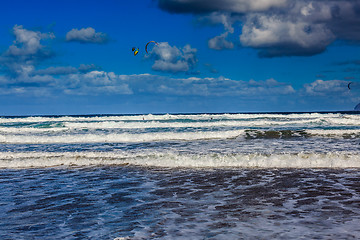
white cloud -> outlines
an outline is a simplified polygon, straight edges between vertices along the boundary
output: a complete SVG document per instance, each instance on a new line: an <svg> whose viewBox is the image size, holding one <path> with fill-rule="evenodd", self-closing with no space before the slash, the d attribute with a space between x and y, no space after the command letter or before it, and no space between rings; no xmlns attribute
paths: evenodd
<svg viewBox="0 0 360 240"><path fill-rule="evenodd" d="M94 28L90 27L86 28L83 28L79 30L77 29L73 29L66 34L66 40L69 41L73 41L83 43L99 43L97 44L106 43L108 40L107 35L104 33L100 32L96 32Z"/></svg>
<svg viewBox="0 0 360 240"><path fill-rule="evenodd" d="M42 39L51 38L55 38L54 34L50 33L42 33L37 31L37 32L25 29L24 29L22 25L15 25L13 28L13 32L16 38L13 44L14 45L11 45L6 53L6 55L11 56L16 56L35 55L39 54L43 49L44 48L41 44L40 42Z"/></svg>
<svg viewBox="0 0 360 240"><path fill-rule="evenodd" d="M201 15L197 18L197 22L205 24L212 25L222 24L224 27L225 31L230 33L234 33L234 28L233 26L234 22L240 20L240 18L235 17L228 13L220 12L213 12L207 15Z"/></svg>
<svg viewBox="0 0 360 240"><path fill-rule="evenodd" d="M326 81L319 79L311 83L307 84L304 85L304 93L308 95L315 96L328 96L333 97L334 95L338 96L342 95L346 95L350 94L350 90L349 92L347 86L349 82L348 81L338 80L330 80Z"/></svg>
<svg viewBox="0 0 360 240"><path fill-rule="evenodd" d="M53 53L43 45L41 43L42 40L50 38L51 39L55 37L53 33L42 33L38 31L33 31L25 29L20 25L15 25L13 28L13 32L15 39L9 47L0 57L0 66L2 66L6 73L14 77L20 76L25 77L29 74L34 70L34 66L40 62L53 56Z"/></svg>
<svg viewBox="0 0 360 240"><path fill-rule="evenodd" d="M178 60L175 62L169 62L162 60L156 60L153 66L152 65L152 69L157 71L172 72L176 73L177 72L184 72L189 70L189 68L185 61Z"/></svg>
<svg viewBox="0 0 360 240"><path fill-rule="evenodd" d="M102 69L94 64L80 64L79 68L77 69L81 72L84 73L95 70L99 70Z"/></svg>
<svg viewBox="0 0 360 240"><path fill-rule="evenodd" d="M293 21L289 19L283 19L275 15L269 16L267 15L253 14L247 16L242 29L242 33L240 36L240 42L245 46L257 48L263 48L265 53L264 55L274 56L279 55L310 55L324 51L329 44L335 40L335 36L324 23L317 23L310 24L305 21Z"/></svg>
<svg viewBox="0 0 360 240"><path fill-rule="evenodd" d="M226 39L226 36L227 38L229 32L226 32L218 36L216 36L208 41L208 46L209 48L217 50L230 49L234 48L234 44Z"/></svg>
<svg viewBox="0 0 360 240"><path fill-rule="evenodd" d="M227 38L229 34L233 34L234 33L234 29L233 25L234 21L239 20L227 13L223 13L215 12L208 15L198 17L198 22L213 25L217 24L221 24L224 26L224 30L225 32L219 35L212 38L208 41L208 46L209 48L217 50L230 49L234 48L234 44L226 39Z"/></svg>
<svg viewBox="0 0 360 240"><path fill-rule="evenodd" d="M181 72L186 72L192 69L196 65L197 61L196 54L197 50L193 48L189 45L185 45L184 47L179 49L175 46L171 46L166 42L162 42L155 46L150 52L149 58L154 60L154 65L153 63L152 69L156 71L170 72L174 73Z"/></svg>

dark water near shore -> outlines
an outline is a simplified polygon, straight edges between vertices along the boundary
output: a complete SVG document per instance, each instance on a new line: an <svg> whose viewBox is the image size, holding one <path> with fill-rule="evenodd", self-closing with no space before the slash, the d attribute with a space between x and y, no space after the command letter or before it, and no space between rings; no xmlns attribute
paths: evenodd
<svg viewBox="0 0 360 240"><path fill-rule="evenodd" d="M360 171L355 169L283 169L279 170L275 169L184 169L124 167L117 166L92 168L0 170L0 235L0 239L112 239L119 237L134 239L358 239L360 235Z"/></svg>

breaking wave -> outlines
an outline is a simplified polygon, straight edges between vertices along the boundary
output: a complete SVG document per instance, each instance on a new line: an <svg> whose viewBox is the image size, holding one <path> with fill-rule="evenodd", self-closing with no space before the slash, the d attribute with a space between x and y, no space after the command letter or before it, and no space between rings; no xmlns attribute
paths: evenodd
<svg viewBox="0 0 360 240"><path fill-rule="evenodd" d="M17 168L66 166L129 165L169 167L203 167L208 168L227 167L292 168L330 168L359 167L360 114L322 113L294 113L290 114L214 114L174 115L168 114L160 115L94 116L68 116L4 117L0 118L0 168Z"/></svg>
<svg viewBox="0 0 360 240"><path fill-rule="evenodd" d="M303 138L319 137L326 138L342 138L346 139L351 138L353 139L360 138L360 129L353 130L239 130L217 131L200 131L164 132L130 133L92 133L70 134L65 132L64 134L48 135L24 134L21 131L21 134L4 135L0 135L0 143L5 144L47 144L66 143L70 144L77 143L129 143L148 142L171 141L192 141L201 140L232 139L244 140L255 139L280 139Z"/></svg>
<svg viewBox="0 0 360 240"><path fill-rule="evenodd" d="M36 168L59 167L86 167L93 166L130 165L146 167L186 168L360 168L360 155L352 152L314 153L304 153L262 154L257 153L249 154L244 154L240 153L234 154L184 154L168 152L148 152L140 153L118 152L51 152L18 152L14 153L8 152L0 152L0 168Z"/></svg>

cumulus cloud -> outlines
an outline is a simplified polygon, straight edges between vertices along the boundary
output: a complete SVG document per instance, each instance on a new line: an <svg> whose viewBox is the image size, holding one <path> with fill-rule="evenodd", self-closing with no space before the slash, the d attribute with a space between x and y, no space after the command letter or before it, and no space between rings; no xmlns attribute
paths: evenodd
<svg viewBox="0 0 360 240"><path fill-rule="evenodd" d="M360 43L360 2L351 0L301 0L297 1L283 0L256 0L252 1L246 0L158 0L159 7L166 11L197 14L201 20L206 13L209 19L216 19L224 25L225 33L210 40L208 44L210 48L221 49L228 48L232 45L225 38L231 31L234 22L240 22L241 33L238 39L243 46L259 49L259 54L264 57L287 56L298 55L296 56L313 55L323 52L333 42L337 39ZM224 16L221 22L220 16Z"/></svg>
<svg viewBox="0 0 360 240"><path fill-rule="evenodd" d="M240 37L240 41L244 46L257 48L261 49L260 54L262 56L269 57L287 55L312 55L323 52L330 43L334 41L335 37L333 33L325 26L327 25L321 23L309 25L309 23L304 21L293 21L280 18L277 15L269 16L257 14L253 14L248 16L242 29L242 33Z"/></svg>
<svg viewBox="0 0 360 240"><path fill-rule="evenodd" d="M234 32L233 24L237 19L233 16L227 13L221 13L215 12L208 15L202 16L201 16L196 20L200 23L211 25L223 24L224 28L224 33L221 34L212 38L208 41L208 46L209 48L217 50L230 49L234 48L234 44L230 41L225 38L227 38L229 34L233 34Z"/></svg>
<svg viewBox="0 0 360 240"><path fill-rule="evenodd" d="M79 72L84 73L89 72L95 70L101 70L101 68L100 67L95 65L96 64L80 64L79 68L78 69Z"/></svg>
<svg viewBox="0 0 360 240"><path fill-rule="evenodd" d="M349 91L347 91L347 86L349 82L348 81L338 80L330 80L326 81L319 79L311 83L305 84L303 89L304 93L304 94L314 96L328 96L332 97L336 96L345 95L349 94Z"/></svg>
<svg viewBox="0 0 360 240"><path fill-rule="evenodd" d="M192 49L190 45L186 45L182 48L178 48L175 46L171 46L166 42L162 42L157 45L151 50L148 58L153 60L154 62L152 69L156 71L169 72L174 73L183 72L187 72L195 67L198 60L196 56L197 49L193 48Z"/></svg>
<svg viewBox="0 0 360 240"><path fill-rule="evenodd" d="M216 36L208 41L208 47L212 49L219 50L228 49L232 49L234 46L234 44L226 39L227 35L228 37L228 32L226 32L218 36Z"/></svg>
<svg viewBox="0 0 360 240"><path fill-rule="evenodd" d="M16 39L13 44L9 48L5 54L7 56L18 57L22 56L26 57L44 55L49 54L45 50L43 45L41 45L40 40L48 38L55 38L54 34L50 33L42 33L38 31L33 31L24 29L22 25L15 25L13 28L13 33Z"/></svg>
<svg viewBox="0 0 360 240"><path fill-rule="evenodd" d="M3 70L7 72L9 75L16 76L25 75L33 70L34 66L40 62L53 56L53 53L41 43L42 40L55 38L54 33L42 33L38 31L33 31L25 29L22 25L15 25L13 28L13 32L15 39L12 44L0 57L0 64Z"/></svg>
<svg viewBox="0 0 360 240"><path fill-rule="evenodd" d="M201 15L197 18L197 22L206 25L214 25L221 24L223 25L226 32L234 33L234 27L232 26L236 20L237 21L241 19L235 16L237 16L238 15L233 15L229 13L219 12L213 12L213 13L206 15Z"/></svg>
<svg viewBox="0 0 360 240"><path fill-rule="evenodd" d="M106 34L101 32L96 32L94 28L90 27L87 28L77 29L74 28L66 34L66 41L71 41L83 43L93 43L100 44L105 43L109 40Z"/></svg>

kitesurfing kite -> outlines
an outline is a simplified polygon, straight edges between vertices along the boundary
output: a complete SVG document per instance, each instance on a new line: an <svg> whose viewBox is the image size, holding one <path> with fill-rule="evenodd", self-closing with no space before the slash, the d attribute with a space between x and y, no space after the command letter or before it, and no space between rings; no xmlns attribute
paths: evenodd
<svg viewBox="0 0 360 240"><path fill-rule="evenodd" d="M158 45L158 43L154 41L151 41L146 44L145 49L146 53L148 53L148 45L151 43L156 43L154 44Z"/></svg>
<svg viewBox="0 0 360 240"><path fill-rule="evenodd" d="M152 41L148 42L145 46L145 50L147 54L149 53L148 50L148 45L151 43L153 43L157 45L159 44L155 41ZM134 52L134 56L136 56L139 52L139 48L135 47L133 47L132 50Z"/></svg>
<svg viewBox="0 0 360 240"><path fill-rule="evenodd" d="M136 56L138 54L139 50L139 48L133 47L132 50L134 52L134 56Z"/></svg>
<svg viewBox="0 0 360 240"><path fill-rule="evenodd" d="M352 83L351 81L348 85L348 89L350 90L350 84Z"/></svg>

